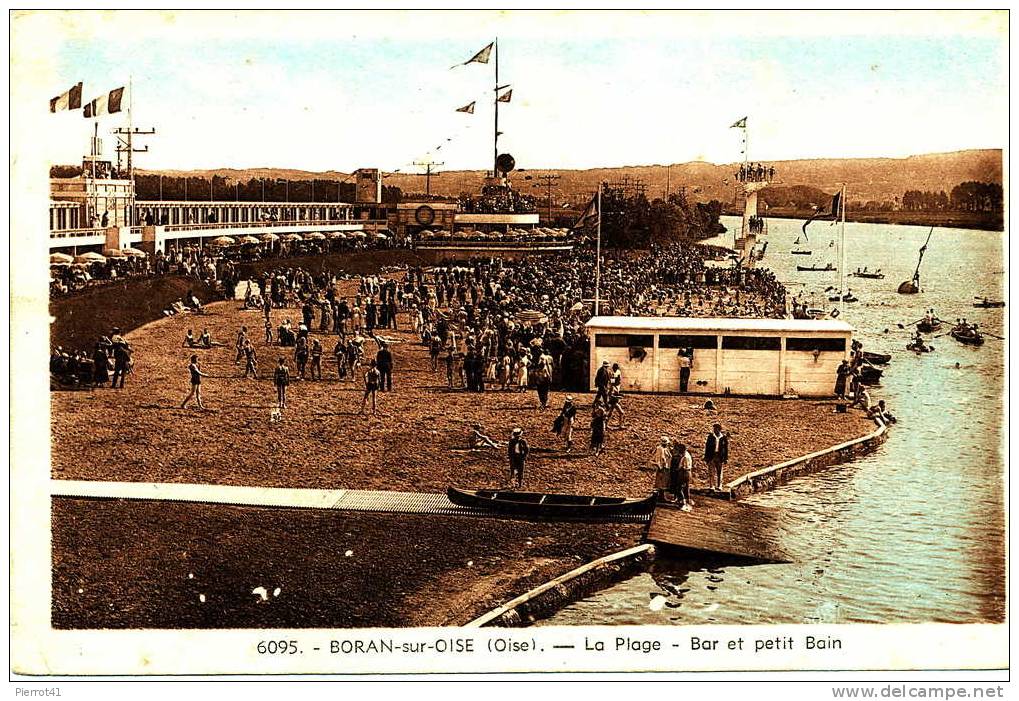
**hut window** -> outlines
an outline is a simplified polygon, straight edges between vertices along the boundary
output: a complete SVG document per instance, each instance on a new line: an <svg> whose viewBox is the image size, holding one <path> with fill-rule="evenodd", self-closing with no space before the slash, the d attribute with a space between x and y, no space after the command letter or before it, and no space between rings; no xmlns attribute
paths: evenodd
<svg viewBox="0 0 1019 701"><path fill-rule="evenodd" d="M653 335L601 334L596 334L596 347L612 347L625 348L634 346L649 347L653 346Z"/></svg>
<svg viewBox="0 0 1019 701"><path fill-rule="evenodd" d="M730 350L777 351L781 349L781 339L777 337L737 336L723 336L722 349Z"/></svg>
<svg viewBox="0 0 1019 701"><path fill-rule="evenodd" d="M844 353L846 348L846 338L786 338L786 349L789 351L805 351L812 352L816 350L823 352L837 352Z"/></svg>
<svg viewBox="0 0 1019 701"><path fill-rule="evenodd" d="M717 349L717 335L659 335L659 348L677 349L690 347L696 349Z"/></svg>

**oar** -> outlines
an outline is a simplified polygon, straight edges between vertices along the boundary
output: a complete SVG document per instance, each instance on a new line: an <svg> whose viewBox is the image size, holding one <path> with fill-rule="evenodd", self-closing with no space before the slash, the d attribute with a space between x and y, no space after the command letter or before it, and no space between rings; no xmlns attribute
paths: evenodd
<svg viewBox="0 0 1019 701"><path fill-rule="evenodd" d="M923 320L924 319L919 319L906 325L911 326L912 326L919 322ZM900 323L897 324L897 325L899 329L903 329L907 327Z"/></svg>
<svg viewBox="0 0 1019 701"><path fill-rule="evenodd" d="M980 331L981 334L985 336L989 336L996 339L1001 340L1006 340L1005 337L995 335L985 331Z"/></svg>

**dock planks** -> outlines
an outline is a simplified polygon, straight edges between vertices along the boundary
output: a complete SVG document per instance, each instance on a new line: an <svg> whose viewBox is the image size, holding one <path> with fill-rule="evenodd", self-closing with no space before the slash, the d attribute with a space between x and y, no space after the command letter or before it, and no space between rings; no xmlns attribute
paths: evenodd
<svg viewBox="0 0 1019 701"><path fill-rule="evenodd" d="M671 504L661 504L655 509L645 540L656 544L747 558L769 562L790 562L795 559L783 546L780 535L783 513L779 510L716 499L702 497L696 499L693 510L686 512Z"/></svg>

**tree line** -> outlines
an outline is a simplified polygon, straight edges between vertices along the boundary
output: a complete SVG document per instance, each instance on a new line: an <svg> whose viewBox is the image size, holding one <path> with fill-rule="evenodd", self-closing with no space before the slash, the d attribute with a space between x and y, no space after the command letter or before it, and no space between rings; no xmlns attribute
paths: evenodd
<svg viewBox="0 0 1019 701"><path fill-rule="evenodd" d="M215 174L211 177L185 176L178 177L143 174L135 174L136 199L141 200L191 201L294 202L353 202L355 198L355 182L332 179L291 180L272 178L251 178L246 181L229 179ZM79 166L52 166L50 176L56 178L68 178L80 176L82 172ZM382 201L387 204L395 204L401 202L402 192L399 187L382 185Z"/></svg>
<svg viewBox="0 0 1019 701"><path fill-rule="evenodd" d="M902 209L909 211L927 211L1001 212L1003 208L1003 190L1001 184L966 181L952 188L951 193L913 190L904 192L901 202Z"/></svg>
<svg viewBox="0 0 1019 701"><path fill-rule="evenodd" d="M649 200L643 192L629 192L622 188L606 187L602 194L602 244L611 248L647 249L652 245L681 240L697 240L710 237L726 231L719 221L723 209L722 203L716 200L691 206L682 192L671 194L668 199L658 198Z"/></svg>

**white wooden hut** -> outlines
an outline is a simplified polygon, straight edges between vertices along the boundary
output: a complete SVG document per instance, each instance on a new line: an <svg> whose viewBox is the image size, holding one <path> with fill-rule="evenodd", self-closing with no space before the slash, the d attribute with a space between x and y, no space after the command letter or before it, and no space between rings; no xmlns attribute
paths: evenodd
<svg viewBox="0 0 1019 701"><path fill-rule="evenodd" d="M694 349L688 392L715 394L730 393L739 395L824 397L833 395L837 368L841 361L849 358L853 328L845 322L834 320L758 319L596 316L587 323L590 340L590 388L595 390L594 377L603 362L618 363L622 372L624 392L679 392L680 351L685 348Z"/></svg>

